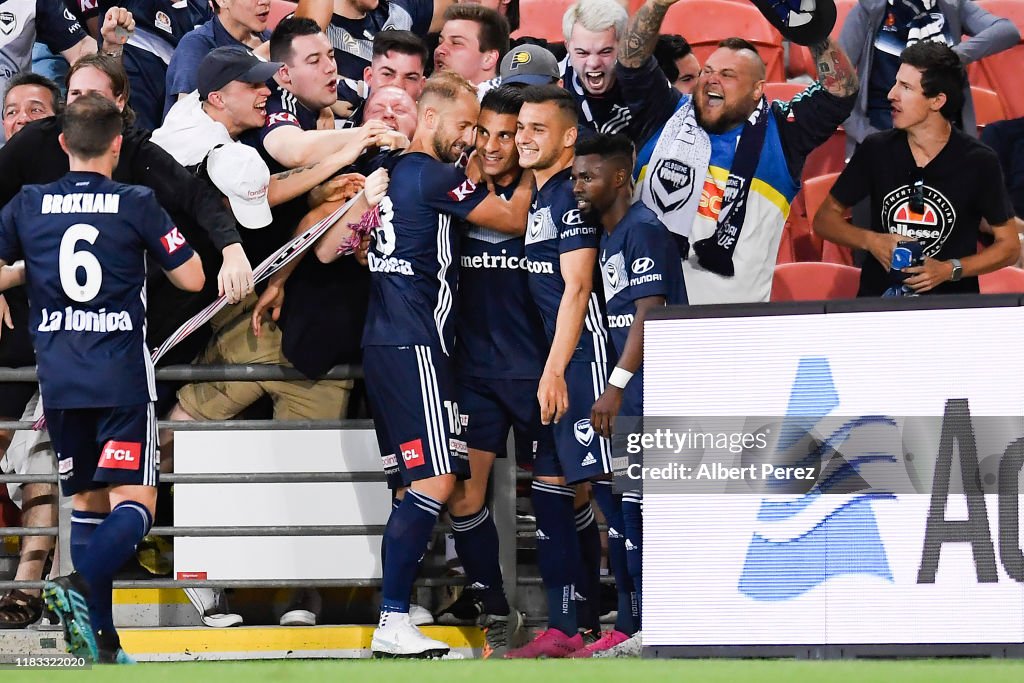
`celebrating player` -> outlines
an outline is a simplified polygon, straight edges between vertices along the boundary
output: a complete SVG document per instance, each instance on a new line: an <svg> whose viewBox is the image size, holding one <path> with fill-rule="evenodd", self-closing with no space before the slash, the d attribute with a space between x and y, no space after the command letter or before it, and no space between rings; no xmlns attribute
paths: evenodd
<svg viewBox="0 0 1024 683"><path fill-rule="evenodd" d="M643 382L641 366L643 345L643 321L648 312L659 305L688 303L675 239L653 212L641 202L631 204L632 186L630 179L634 156L633 144L622 135L601 135L577 143L574 167L574 190L580 210L599 221L603 228L599 252L610 341L618 361L601 396L593 405L590 419L596 433L611 438L613 420L619 415L634 417L643 415ZM609 558L618 588L618 614L615 625L616 639L623 641L601 654L639 654L642 530L639 493L629 492L621 497L621 515L607 518ZM634 636L626 641L620 636Z"/></svg>
<svg viewBox="0 0 1024 683"><path fill-rule="evenodd" d="M577 110L571 95L555 85L525 87L516 140L522 167L534 169L537 182L526 237L530 292L540 312L549 349L537 392L543 423L552 425L557 457L536 454L532 498L537 521L538 561L547 592L550 627L528 645L508 653L509 658L566 657L584 647L578 626L595 627L596 618L576 615L576 585L589 610L595 603L601 549L589 499L575 508L573 484L599 479L612 472L609 442L595 434L590 424L590 409L606 383L607 349L598 296L592 291L599 230L582 216L572 192L573 147L577 137ZM603 485L593 488L601 509L614 504L610 486ZM581 555L586 566L582 577L578 569ZM615 644L601 641L603 648Z"/></svg>
<svg viewBox="0 0 1024 683"><path fill-rule="evenodd" d="M426 637L409 621L409 600L416 573L442 506L451 496L457 480L469 477L469 466L450 355L454 344L453 298L457 288L458 267L453 262L453 216L512 234L522 234L529 198L529 184L522 182L509 201L486 192L452 164L471 146L480 110L474 86L452 72L442 72L428 80L418 106L418 123L413 141L405 154L389 160L390 186L379 207L381 224L375 229L367 257L371 275L371 299L363 338L365 382L390 488L409 487L388 520L383 539L384 564L380 620L370 645L376 657L427 657L447 655L449 645Z"/></svg>
<svg viewBox="0 0 1024 683"><path fill-rule="evenodd" d="M97 94L81 95L67 109L60 141L70 159L70 172L56 183L26 186L0 213L0 261L7 264L25 258L21 279L26 280L31 304L30 320L47 423L57 453L62 492L73 499L71 553L77 572L45 584L44 595L47 606L61 617L69 651L97 662L131 662L122 649L112 620L112 579L151 526L156 503L158 467L154 372L144 341L146 252L153 256L177 287L198 292L205 282L200 261L161 207L150 189L112 182L111 177L120 153L122 118L117 106Z"/></svg>
<svg viewBox="0 0 1024 683"><path fill-rule="evenodd" d="M490 657L501 657L521 625L521 615L509 606L503 590L498 555L498 532L485 504L488 481L497 453L504 453L510 427L515 431L516 456L530 462L536 450L553 448L550 429L541 425L535 394L543 363L545 349L539 319L528 289L524 239L479 226L471 226L462 241L460 283L458 298L460 314L456 320L456 359L460 411L467 420L465 433L472 476L458 487L448 504L456 550L466 570L468 586L455 602L438 615L439 624L483 623ZM510 198L523 173L515 145L516 121L523 99L518 89L502 86L485 94L477 124L476 151L499 196Z"/></svg>

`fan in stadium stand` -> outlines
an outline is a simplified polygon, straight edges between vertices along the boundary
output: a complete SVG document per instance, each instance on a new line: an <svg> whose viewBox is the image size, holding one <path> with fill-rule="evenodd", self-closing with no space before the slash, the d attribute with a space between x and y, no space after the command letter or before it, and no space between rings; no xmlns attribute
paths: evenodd
<svg viewBox="0 0 1024 683"><path fill-rule="evenodd" d="M751 0L766 18L785 38L794 43L807 46L816 44L826 39L836 23L837 11L833 0Z"/></svg>

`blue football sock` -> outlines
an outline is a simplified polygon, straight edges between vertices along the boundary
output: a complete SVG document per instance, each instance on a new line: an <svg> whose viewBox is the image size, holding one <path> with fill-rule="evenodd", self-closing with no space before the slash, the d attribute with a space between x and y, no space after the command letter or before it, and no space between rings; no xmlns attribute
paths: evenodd
<svg viewBox="0 0 1024 683"><path fill-rule="evenodd" d="M133 501L125 501L116 506L102 523L94 530L80 562L76 562L76 569L85 578L90 590L90 617L94 631L109 634L114 633L112 609L112 586L114 575L133 554L138 543L146 535L152 524L152 516L143 504Z"/></svg>
<svg viewBox="0 0 1024 683"><path fill-rule="evenodd" d="M450 515L455 548L466 572L467 580L483 601L486 613L504 616L509 615L509 607L504 594L502 576L499 561L499 542L497 529L486 505L476 513L466 516Z"/></svg>
<svg viewBox="0 0 1024 683"><path fill-rule="evenodd" d="M576 610L574 580L580 550L573 518L573 505L574 493L571 487L534 481L532 485L532 501L537 523L536 541L539 570L545 586L548 602L548 625L569 636L576 636L578 627Z"/></svg>
<svg viewBox="0 0 1024 683"><path fill-rule="evenodd" d="M636 624L637 628L641 628L642 597L642 493L624 493L623 498L623 515L626 539L626 554L628 571L632 579L635 592L635 604Z"/></svg>
<svg viewBox="0 0 1024 683"><path fill-rule="evenodd" d="M613 494L612 481L598 481L592 483L593 496L608 524L608 551L609 565L616 582L617 598L617 616L615 626L616 630L631 635L637 630L633 614L634 588L632 578L628 570L625 543L625 531L623 514L622 495Z"/></svg>
<svg viewBox="0 0 1024 683"><path fill-rule="evenodd" d="M402 501L393 495L391 502L391 511L389 515L388 520L386 523L384 535L382 538L381 551L381 566L384 566L386 559L386 546L382 539L387 537L387 530L390 525L395 512L400 506Z"/></svg>
<svg viewBox="0 0 1024 683"><path fill-rule="evenodd" d="M387 525L383 541L386 551L383 573L381 611L408 613L410 597L421 559L426 551L441 508L440 502L424 494L408 489L400 506L393 512Z"/></svg>
<svg viewBox="0 0 1024 683"><path fill-rule="evenodd" d="M589 502L574 512L574 521L581 551L577 560L577 578L576 582L577 608L579 627L596 633L600 633L601 593L600 583L601 547L600 534L592 506Z"/></svg>
<svg viewBox="0 0 1024 683"><path fill-rule="evenodd" d="M100 513L74 510L71 514L71 524L70 547L72 563L76 568L84 558L86 549L95 531L107 517L109 513Z"/></svg>

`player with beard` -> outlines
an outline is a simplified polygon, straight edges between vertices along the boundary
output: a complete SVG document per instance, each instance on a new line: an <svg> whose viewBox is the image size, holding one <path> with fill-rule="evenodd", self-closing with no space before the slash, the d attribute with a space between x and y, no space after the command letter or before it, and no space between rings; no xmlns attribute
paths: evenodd
<svg viewBox="0 0 1024 683"><path fill-rule="evenodd" d="M590 422L590 409L605 387L607 367L607 334L602 321L599 298L593 289L599 230L582 215L573 194L571 174L577 131L576 105L570 94L555 85L525 87L516 140L521 166L535 170L536 183L526 241L530 292L540 312L548 349L537 392L543 424L552 424L556 455L538 452L534 461L532 499L537 522L538 563L547 594L549 628L530 643L505 655L510 658L566 657L585 647L578 627L592 627L595 620L577 612L577 584L584 608L597 603L594 576L601 560L593 511L588 499L577 501L572 485L607 479L612 470L609 442L595 434ZM613 497L597 492L611 487L594 486L594 495L608 519L622 515ZM605 636L588 647L594 649L614 646Z"/></svg>
<svg viewBox="0 0 1024 683"><path fill-rule="evenodd" d="M467 419L465 434L472 477L461 484L448 503L456 551L466 570L468 584L457 600L438 615L438 623L461 625L479 623L486 627L487 657L501 657L522 625L521 615L509 606L502 586L497 530L485 504L489 477L497 454L505 455L509 429L514 430L517 461L532 462L535 451L554 448L549 429L542 425L535 396L545 352L539 317L528 290L524 238L473 225L462 238L459 302L459 310L470 313L456 318L456 362L460 411ZM522 175L515 140L517 118L523 99L518 89L501 86L484 95L477 125L476 152L499 197L510 198Z"/></svg>
<svg viewBox="0 0 1024 683"><path fill-rule="evenodd" d="M633 145L624 136L600 136L577 143L574 167L574 189L579 209L599 220L604 229L601 237L600 260L610 341L618 361L601 396L593 405L591 419L595 432L607 438L611 438L613 422L617 416L638 417L643 415L643 377L642 373L643 323L649 311L667 304L686 304L687 300L677 247L672 235L652 211L641 202L632 203L631 171L634 157ZM613 635L606 639L621 641L616 645L594 655L639 654L640 635L642 520L640 512L642 492L628 492L620 496L622 515L608 518L608 556L617 582L619 605ZM610 481L594 485L610 486ZM600 491L597 495L614 495Z"/></svg>
<svg viewBox="0 0 1024 683"><path fill-rule="evenodd" d="M858 87L856 72L845 53L830 38L812 46L820 79L789 102L768 102L764 96L765 65L753 45L740 38L728 38L707 58L692 96L682 95L665 81L621 81L628 100L654 97L677 103L673 113L661 122L661 132L638 150L636 196L651 208L672 232L690 241L682 266L692 304L768 301L779 242L808 154L828 139L851 112ZM662 19L675 0L647 0L632 19L619 44L619 62L626 71L645 64L654 52Z"/></svg>
<svg viewBox="0 0 1024 683"><path fill-rule="evenodd" d="M411 622L408 611L413 583L442 506L452 497L458 479L467 479L470 471L451 357L454 346L454 295L457 290L458 268L453 260L456 235L453 217L511 234L522 234L529 200L529 183L523 180L508 201L479 187L454 164L472 144L480 110L474 86L450 71L429 78L419 103L416 133L406 153L388 160L390 185L378 208L379 222L372 235L367 259L371 274L371 295L363 340L366 387L389 486L402 498L388 520L383 539L383 575L380 620L370 645L376 657L434 657L448 655L449 645L424 636Z"/></svg>

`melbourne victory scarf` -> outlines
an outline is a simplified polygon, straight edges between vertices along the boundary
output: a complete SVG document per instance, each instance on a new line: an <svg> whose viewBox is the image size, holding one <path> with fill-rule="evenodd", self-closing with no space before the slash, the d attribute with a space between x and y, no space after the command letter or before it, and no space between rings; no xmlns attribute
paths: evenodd
<svg viewBox="0 0 1024 683"><path fill-rule="evenodd" d="M687 98L666 123L652 153L645 175L637 190L638 197L659 216L670 231L688 239L699 206L703 184L708 174L711 156L711 141L708 133L698 125L691 99ZM739 139L726 187L715 233L711 237L693 244L693 248L702 267L723 276L733 276L732 256L741 234L746 213L747 197L765 139L769 107L763 97L745 125Z"/></svg>

